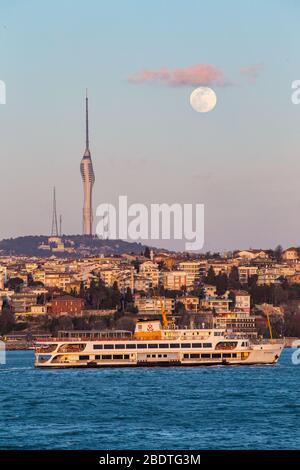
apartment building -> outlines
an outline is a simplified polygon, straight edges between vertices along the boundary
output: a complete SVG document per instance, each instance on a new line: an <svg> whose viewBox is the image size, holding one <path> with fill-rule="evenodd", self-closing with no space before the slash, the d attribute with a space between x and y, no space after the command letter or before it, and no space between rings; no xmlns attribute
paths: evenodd
<svg viewBox="0 0 300 470"><path fill-rule="evenodd" d="M233 291L235 298L235 310L241 312L245 313L249 315L250 313L250 295L245 291L240 290L236 291Z"/></svg>
<svg viewBox="0 0 300 470"><path fill-rule="evenodd" d="M176 290L181 290L182 287L187 287L187 273L184 271L172 271L168 272L163 272L163 286L165 289Z"/></svg>
<svg viewBox="0 0 300 470"><path fill-rule="evenodd" d="M245 313L227 313L222 315L217 315L214 319L214 324L216 328L225 328L228 332L237 333L243 333L248 336L252 338L256 338L257 334L255 322L255 316L252 317Z"/></svg>
<svg viewBox="0 0 300 470"><path fill-rule="evenodd" d="M296 248L292 247L289 248L282 252L282 259L285 261L297 261L299 257L298 256L298 252Z"/></svg>
<svg viewBox="0 0 300 470"><path fill-rule="evenodd" d="M195 296L187 295L188 296L177 297L176 301L179 302L181 302L184 306L186 311L191 312L198 312L199 310L200 302L199 298Z"/></svg>
<svg viewBox="0 0 300 470"><path fill-rule="evenodd" d="M134 304L138 308L139 312L161 312L162 307L169 313L173 312L175 308L175 300L171 298L167 298L163 296L159 297L151 297L149 298L145 297L141 297L135 296Z"/></svg>
<svg viewBox="0 0 300 470"><path fill-rule="evenodd" d="M73 315L81 314L84 306L84 300L80 298L76 298L69 295L65 295L67 296L63 296L56 298L50 302L50 310L49 308L50 313L55 314L53 315L68 314L75 314Z"/></svg>
<svg viewBox="0 0 300 470"><path fill-rule="evenodd" d="M159 283L159 271L158 266L157 264L152 262L153 261L144 261L140 266L139 270L140 274L146 278L148 278L151 284L151 287L157 287Z"/></svg>
<svg viewBox="0 0 300 470"><path fill-rule="evenodd" d="M187 276L187 287L192 287L198 281L203 277L206 275L206 268L207 264L206 261L183 261L178 264L178 266L179 270L185 272Z"/></svg>
<svg viewBox="0 0 300 470"><path fill-rule="evenodd" d="M226 296L219 297L217 296L215 297L207 297L204 299L200 300L200 304L201 308L211 310L215 312L216 313L221 313L228 312L232 301Z"/></svg>
<svg viewBox="0 0 300 470"><path fill-rule="evenodd" d="M249 279L253 276L256 275L257 275L258 269L258 267L256 266L239 266L238 268L239 276L239 280L241 284L247 284Z"/></svg>

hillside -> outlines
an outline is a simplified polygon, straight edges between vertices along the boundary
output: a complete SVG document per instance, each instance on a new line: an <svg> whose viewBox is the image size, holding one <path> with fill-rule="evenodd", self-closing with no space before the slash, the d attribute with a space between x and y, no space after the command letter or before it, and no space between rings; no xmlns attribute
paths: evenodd
<svg viewBox="0 0 300 470"><path fill-rule="evenodd" d="M68 256L74 256L74 257L91 254L117 254L130 253L139 254L145 250L145 246L140 243L123 241L124 240L102 240L94 237L79 235L63 235L61 239L66 248L73 249L73 252L52 252L51 249L38 249L39 246L48 244L48 236L25 236L0 240L0 254L6 255L47 256L54 254L61 257Z"/></svg>

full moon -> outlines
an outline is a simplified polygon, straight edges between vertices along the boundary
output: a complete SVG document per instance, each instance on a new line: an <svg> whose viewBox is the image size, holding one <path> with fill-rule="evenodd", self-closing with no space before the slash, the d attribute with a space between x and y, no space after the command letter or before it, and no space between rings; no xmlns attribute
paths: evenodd
<svg viewBox="0 0 300 470"><path fill-rule="evenodd" d="M199 87L194 90L193 91L190 96L190 103L192 107L195 111L204 113L207 112L211 111L215 106L217 102L217 98L216 94L211 88L205 87Z"/></svg>

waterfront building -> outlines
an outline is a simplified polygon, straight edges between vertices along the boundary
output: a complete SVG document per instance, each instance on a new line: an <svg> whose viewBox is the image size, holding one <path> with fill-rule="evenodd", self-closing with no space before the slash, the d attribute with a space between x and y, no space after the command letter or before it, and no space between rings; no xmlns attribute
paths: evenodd
<svg viewBox="0 0 300 470"><path fill-rule="evenodd" d="M57 315L64 314L77 315L82 313L84 305L84 299L78 298L68 295L63 295L65 296L58 297L51 301L49 310L51 314Z"/></svg>
<svg viewBox="0 0 300 470"><path fill-rule="evenodd" d="M18 293L13 293L11 297L11 305L13 309L16 313L19 312L27 312L31 310L31 307L37 303L37 297L36 293L32 292L22 292Z"/></svg>
<svg viewBox="0 0 300 470"><path fill-rule="evenodd" d="M220 314L214 317L214 323L216 328L225 329L229 332L236 333L245 333L248 337L252 338L256 338L257 334L255 322L255 317L250 316L247 314L242 312L240 313L226 312L228 313Z"/></svg>
<svg viewBox="0 0 300 470"><path fill-rule="evenodd" d="M175 300L171 298L167 298L163 296L147 297L141 297L136 295L134 299L134 305L138 308L139 312L161 312L162 308L168 313L172 313L175 308Z"/></svg>

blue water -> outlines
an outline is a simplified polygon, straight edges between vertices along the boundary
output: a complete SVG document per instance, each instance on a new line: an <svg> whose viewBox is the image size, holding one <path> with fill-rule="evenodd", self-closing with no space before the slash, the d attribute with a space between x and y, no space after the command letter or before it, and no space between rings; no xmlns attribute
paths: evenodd
<svg viewBox="0 0 300 470"><path fill-rule="evenodd" d="M300 449L300 366L293 365L291 361L292 350L285 350L278 364L274 366L249 366L223 367L127 369L92 369L50 370L33 368L33 351L12 351L7 353L7 364L0 367L0 449L7 449L288 449Z"/></svg>

